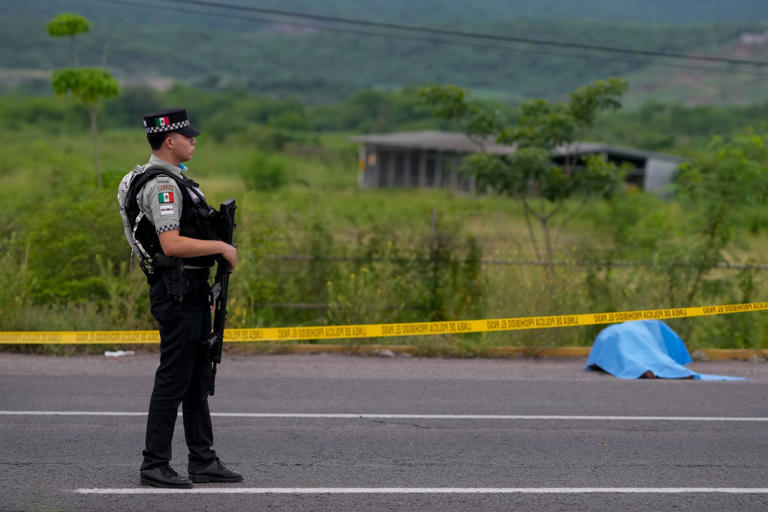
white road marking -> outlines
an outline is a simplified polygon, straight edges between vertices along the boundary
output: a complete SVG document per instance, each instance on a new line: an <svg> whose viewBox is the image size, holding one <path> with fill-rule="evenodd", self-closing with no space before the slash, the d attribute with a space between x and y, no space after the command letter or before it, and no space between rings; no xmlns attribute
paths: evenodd
<svg viewBox="0 0 768 512"><path fill-rule="evenodd" d="M78 494L121 495L157 494L328 494L719 494L768 494L768 488L691 487L594 487L530 488L452 488L448 487L422 488L395 487L389 488L380 487L342 488L247 488L196 487L189 489L175 489L143 487L139 488L81 488L71 491Z"/></svg>
<svg viewBox="0 0 768 512"><path fill-rule="evenodd" d="M82 416L112 416L116 417L127 416L146 416L147 412L131 412L109 411L0 411L0 416Z"/></svg>
<svg viewBox="0 0 768 512"><path fill-rule="evenodd" d="M525 415L485 414L388 414L366 413L211 413L212 417L235 418L271 419L343 419L436 420L503 420L513 421L517 420L578 421L637 421L706 422L768 422L768 417L667 416L620 416L598 415ZM104 416L108 417L141 416L146 416L146 412L94 411L20 411L0 410L0 416Z"/></svg>

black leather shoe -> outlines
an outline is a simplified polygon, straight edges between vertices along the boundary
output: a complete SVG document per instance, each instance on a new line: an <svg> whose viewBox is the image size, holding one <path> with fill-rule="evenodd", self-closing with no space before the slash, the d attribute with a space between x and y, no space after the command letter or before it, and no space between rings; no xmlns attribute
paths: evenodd
<svg viewBox="0 0 768 512"><path fill-rule="evenodd" d="M140 476L141 484L155 487L172 488L192 488L192 481L187 478L181 476L168 465L140 471Z"/></svg>
<svg viewBox="0 0 768 512"><path fill-rule="evenodd" d="M199 471L189 473L189 477L192 482L199 483L217 482L222 483L235 483L243 481L243 475L229 469L217 458L216 460L206 467Z"/></svg>

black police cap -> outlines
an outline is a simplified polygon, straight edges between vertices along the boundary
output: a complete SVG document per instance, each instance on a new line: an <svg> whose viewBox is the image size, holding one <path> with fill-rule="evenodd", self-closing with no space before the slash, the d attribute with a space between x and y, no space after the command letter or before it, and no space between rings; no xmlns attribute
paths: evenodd
<svg viewBox="0 0 768 512"><path fill-rule="evenodd" d="M149 135L173 132L177 132L189 137L196 137L200 135L201 131L191 126L186 109L175 108L144 115L143 121L145 132Z"/></svg>

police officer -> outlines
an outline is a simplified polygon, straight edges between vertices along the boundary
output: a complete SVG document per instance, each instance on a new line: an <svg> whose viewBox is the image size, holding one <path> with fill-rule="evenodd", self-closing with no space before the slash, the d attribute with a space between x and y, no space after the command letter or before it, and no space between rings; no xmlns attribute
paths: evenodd
<svg viewBox="0 0 768 512"><path fill-rule="evenodd" d="M167 174L158 174L144 184L137 194L138 205L145 218L153 227L145 237L144 244L161 248L166 267L159 266L148 276L151 311L158 323L161 339L159 367L156 372L147 421L146 441L140 473L141 484L158 487L189 488L195 482L241 482L243 476L229 469L218 459L214 450L211 419L207 399L212 371L204 341L211 329L211 311L209 301L209 269L220 254L233 270L237 262L237 252L234 247L211 236L211 226L205 226L206 210L210 210L200 189L181 173L186 169L183 163L191 159L195 151L196 138L202 132L191 126L186 109L171 109L144 115L144 126L152 152L144 171L160 170ZM188 478L181 476L170 466L172 437L179 404L182 404L184 431L188 451Z"/></svg>

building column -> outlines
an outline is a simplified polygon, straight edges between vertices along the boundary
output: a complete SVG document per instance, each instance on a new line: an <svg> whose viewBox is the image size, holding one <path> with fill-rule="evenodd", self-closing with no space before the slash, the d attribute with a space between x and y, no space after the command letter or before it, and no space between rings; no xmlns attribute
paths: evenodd
<svg viewBox="0 0 768 512"><path fill-rule="evenodd" d="M435 184L438 188L442 188L443 182L443 170L442 166L443 160L443 155L441 151L437 151L435 158L435 172L434 176Z"/></svg>
<svg viewBox="0 0 768 512"><path fill-rule="evenodd" d="M411 163L411 151L407 149L403 151L404 164L403 173L403 185L405 188L409 188L412 186L410 182L411 176L410 177Z"/></svg>
<svg viewBox="0 0 768 512"><path fill-rule="evenodd" d="M421 188L425 188L427 184L426 181L426 161L427 151L423 149L419 149L419 185Z"/></svg>
<svg viewBox="0 0 768 512"><path fill-rule="evenodd" d="M459 191L459 180L457 160L456 156L451 156L449 160L450 162L451 182L451 186L455 193Z"/></svg>
<svg viewBox="0 0 768 512"><path fill-rule="evenodd" d="M366 187L367 185L368 166L367 165L367 151L365 145L360 145L358 152L358 185L361 187Z"/></svg>
<svg viewBox="0 0 768 512"><path fill-rule="evenodd" d="M382 171L381 166L381 156L379 148L373 147L373 151L375 152L373 171L369 182L372 188L380 188L381 178L380 176ZM370 154L370 147L368 154Z"/></svg>

